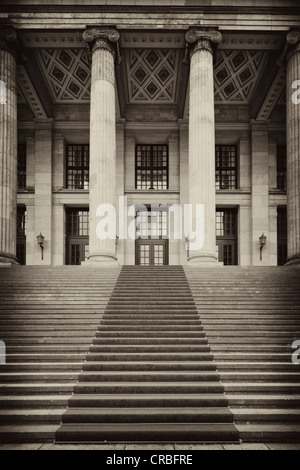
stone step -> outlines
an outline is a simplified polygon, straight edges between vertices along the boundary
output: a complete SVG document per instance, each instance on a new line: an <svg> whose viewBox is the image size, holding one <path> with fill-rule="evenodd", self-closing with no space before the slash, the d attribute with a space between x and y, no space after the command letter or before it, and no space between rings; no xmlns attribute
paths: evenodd
<svg viewBox="0 0 300 470"><path fill-rule="evenodd" d="M28 423L36 423L37 425L54 424L59 425L62 419L62 417L65 411L65 408L60 408L56 409L27 409L29 410L16 409L0 410L0 415L1 427L5 424L11 424L15 423L21 425Z"/></svg>
<svg viewBox="0 0 300 470"><path fill-rule="evenodd" d="M57 431L59 427L58 425L36 425L38 424L30 425L14 425L10 424L1 426L0 431L0 442L3 443L53 443L55 439Z"/></svg>
<svg viewBox="0 0 300 470"><path fill-rule="evenodd" d="M238 394L226 393L226 394L231 410L232 408L243 407L247 408L252 407L262 407L270 409L275 408L294 408L299 409L300 401L300 394L293 395L282 393L264 395L256 394Z"/></svg>
<svg viewBox="0 0 300 470"><path fill-rule="evenodd" d="M231 412L233 413L236 424L250 424L251 422L266 423L274 422L279 423L289 423L296 422L300 423L300 410L295 408L289 409L278 409L256 408L244 409L246 408L231 408Z"/></svg>
<svg viewBox="0 0 300 470"><path fill-rule="evenodd" d="M124 394L110 394L108 395L103 394L101 395L93 394L89 395L85 394L84 395L76 394L71 397L69 401L69 408L80 407L92 408L97 407L101 408L128 407L180 407L225 407L228 405L228 401L223 393L215 394L211 393L207 394L141 394L135 393L126 395Z"/></svg>
<svg viewBox="0 0 300 470"><path fill-rule="evenodd" d="M282 443L300 443L300 424L274 425L266 424L268 425L262 425L258 424L250 425L238 425L239 434L241 439L245 442L269 442L273 443L277 442Z"/></svg>
<svg viewBox="0 0 300 470"><path fill-rule="evenodd" d="M238 432L233 424L195 424L150 424L130 423L122 424L82 424L79 426L76 424L63 424L56 434L57 441L62 442L102 442L106 441L145 442L158 442L160 441L172 443L195 441L193 442L214 442L218 441L229 442L237 442L239 438Z"/></svg>
<svg viewBox="0 0 300 470"><path fill-rule="evenodd" d="M228 408L200 408L195 408L107 408L106 409L100 408L69 408L64 415L64 423L116 423L168 423L232 423L232 414Z"/></svg>

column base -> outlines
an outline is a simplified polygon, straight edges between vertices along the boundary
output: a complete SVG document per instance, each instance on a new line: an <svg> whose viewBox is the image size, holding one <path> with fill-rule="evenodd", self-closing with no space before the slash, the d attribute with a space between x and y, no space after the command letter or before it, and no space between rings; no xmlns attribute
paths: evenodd
<svg viewBox="0 0 300 470"><path fill-rule="evenodd" d="M0 267L10 267L14 266L19 265L17 258L16 258L12 256L1 253L0 254Z"/></svg>
<svg viewBox="0 0 300 470"><path fill-rule="evenodd" d="M116 267L119 266L117 259L114 255L96 255L91 257L86 261L81 264L81 266L86 267L95 267L112 266Z"/></svg>
<svg viewBox="0 0 300 470"><path fill-rule="evenodd" d="M224 265L223 263L219 262L218 262L216 258L212 256L203 254L204 255L198 255L190 256L188 259L188 266L207 267L223 267Z"/></svg>
<svg viewBox="0 0 300 470"><path fill-rule="evenodd" d="M288 259L285 265L286 266L291 266L300 268L300 255L296 255Z"/></svg>

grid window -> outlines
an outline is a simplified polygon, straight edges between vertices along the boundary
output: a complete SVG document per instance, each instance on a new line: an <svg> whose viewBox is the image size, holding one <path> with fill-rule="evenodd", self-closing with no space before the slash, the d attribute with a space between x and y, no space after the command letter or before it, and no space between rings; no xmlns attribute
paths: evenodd
<svg viewBox="0 0 300 470"><path fill-rule="evenodd" d="M277 189L281 191L286 192L287 190L287 163L286 146L284 145L278 145L277 148Z"/></svg>
<svg viewBox="0 0 300 470"><path fill-rule="evenodd" d="M235 248L231 245L224 245L223 250L223 254L224 260L223 258L224 266L231 266L234 264L233 261L233 248Z"/></svg>
<svg viewBox="0 0 300 470"><path fill-rule="evenodd" d="M70 209L67 214L67 237L89 237L89 209L82 210L74 209L75 210Z"/></svg>
<svg viewBox="0 0 300 470"><path fill-rule="evenodd" d="M18 189L21 190L26 189L26 166L27 168L26 161L26 142L25 144L21 143L23 144L18 144L17 165L17 179Z"/></svg>
<svg viewBox="0 0 300 470"><path fill-rule="evenodd" d="M288 230L287 225L287 208L285 207L278 207L277 229L278 247L278 265L280 266L285 265L288 256L287 245Z"/></svg>
<svg viewBox="0 0 300 470"><path fill-rule="evenodd" d="M236 237L237 229L237 221L236 212L237 211L228 209L226 210L217 210L216 217L216 227L217 237L231 237L235 238Z"/></svg>
<svg viewBox="0 0 300 470"><path fill-rule="evenodd" d="M154 245L154 265L157 266L164 266L164 246L162 245Z"/></svg>
<svg viewBox="0 0 300 470"><path fill-rule="evenodd" d="M71 265L81 265L81 256L80 245L75 245L75 244L71 246Z"/></svg>
<svg viewBox="0 0 300 470"><path fill-rule="evenodd" d="M67 145L67 188L75 190L89 190L89 145Z"/></svg>
<svg viewBox="0 0 300 470"><path fill-rule="evenodd" d="M149 266L150 264L150 246L148 245L141 245L140 248L140 265L145 266Z"/></svg>
<svg viewBox="0 0 300 470"><path fill-rule="evenodd" d="M26 209L24 208L19 208L18 206L17 213L17 237L25 237L26 235Z"/></svg>
<svg viewBox="0 0 300 470"><path fill-rule="evenodd" d="M232 190L237 189L237 150L236 146L226 146L216 145L216 190Z"/></svg>
<svg viewBox="0 0 300 470"><path fill-rule="evenodd" d="M168 211L144 211L142 212L137 212L137 217L139 221L136 228L137 238L148 239L168 239L169 235L169 230Z"/></svg>
<svg viewBox="0 0 300 470"><path fill-rule="evenodd" d="M136 189L141 190L168 190L168 145L138 145L136 148Z"/></svg>

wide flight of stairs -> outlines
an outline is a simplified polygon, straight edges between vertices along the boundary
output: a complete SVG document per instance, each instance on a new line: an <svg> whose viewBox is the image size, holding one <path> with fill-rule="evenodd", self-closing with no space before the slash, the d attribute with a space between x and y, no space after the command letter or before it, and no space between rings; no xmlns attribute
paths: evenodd
<svg viewBox="0 0 300 470"><path fill-rule="evenodd" d="M69 401L69 409L63 416L63 422L55 437L58 442L113 442L118 441L135 442L238 442L239 438L218 373L182 267L124 267L119 278L88 355L73 396Z"/></svg>
<svg viewBox="0 0 300 470"><path fill-rule="evenodd" d="M203 269L188 267L185 270L217 367L237 427L240 432L240 438L245 442L300 442L300 365L292 364L292 345L295 340L300 340L300 268L237 268Z"/></svg>
<svg viewBox="0 0 300 470"><path fill-rule="evenodd" d="M7 365L0 365L0 442L53 442L63 414L66 410L87 354L119 274L120 268L101 268L62 267L56 268L30 267L0 268L0 340L5 341L7 349Z"/></svg>
<svg viewBox="0 0 300 470"><path fill-rule="evenodd" d="M86 268L76 267L45 268L37 267L0 268L0 337L7 345L7 365L0 365L0 442L100 442L104 441L149 442L233 442L241 439L245 442L300 442L300 365L292 364L292 342L300 339L300 270L291 268L229 268L163 267Z"/></svg>

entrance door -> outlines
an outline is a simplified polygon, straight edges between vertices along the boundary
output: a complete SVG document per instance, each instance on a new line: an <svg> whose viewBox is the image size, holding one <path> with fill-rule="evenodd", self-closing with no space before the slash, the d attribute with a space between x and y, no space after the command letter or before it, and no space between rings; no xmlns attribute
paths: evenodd
<svg viewBox="0 0 300 470"><path fill-rule="evenodd" d="M237 251L237 209L217 209L216 218L217 228L216 226L217 234L218 260L224 263L225 266L232 266L238 264Z"/></svg>
<svg viewBox="0 0 300 470"><path fill-rule="evenodd" d="M142 266L163 266L168 265L168 240L137 240L136 245L136 264Z"/></svg>
<svg viewBox="0 0 300 470"><path fill-rule="evenodd" d="M79 265L87 259L89 252L89 209L71 209L67 209L67 243L66 245L67 257L66 261L68 265Z"/></svg>
<svg viewBox="0 0 300 470"><path fill-rule="evenodd" d="M137 218L136 233L137 231L136 250L136 265L145 266L164 266L169 264L169 246L168 235L169 231L168 212L165 210L160 211L142 210L137 210L136 214Z"/></svg>

